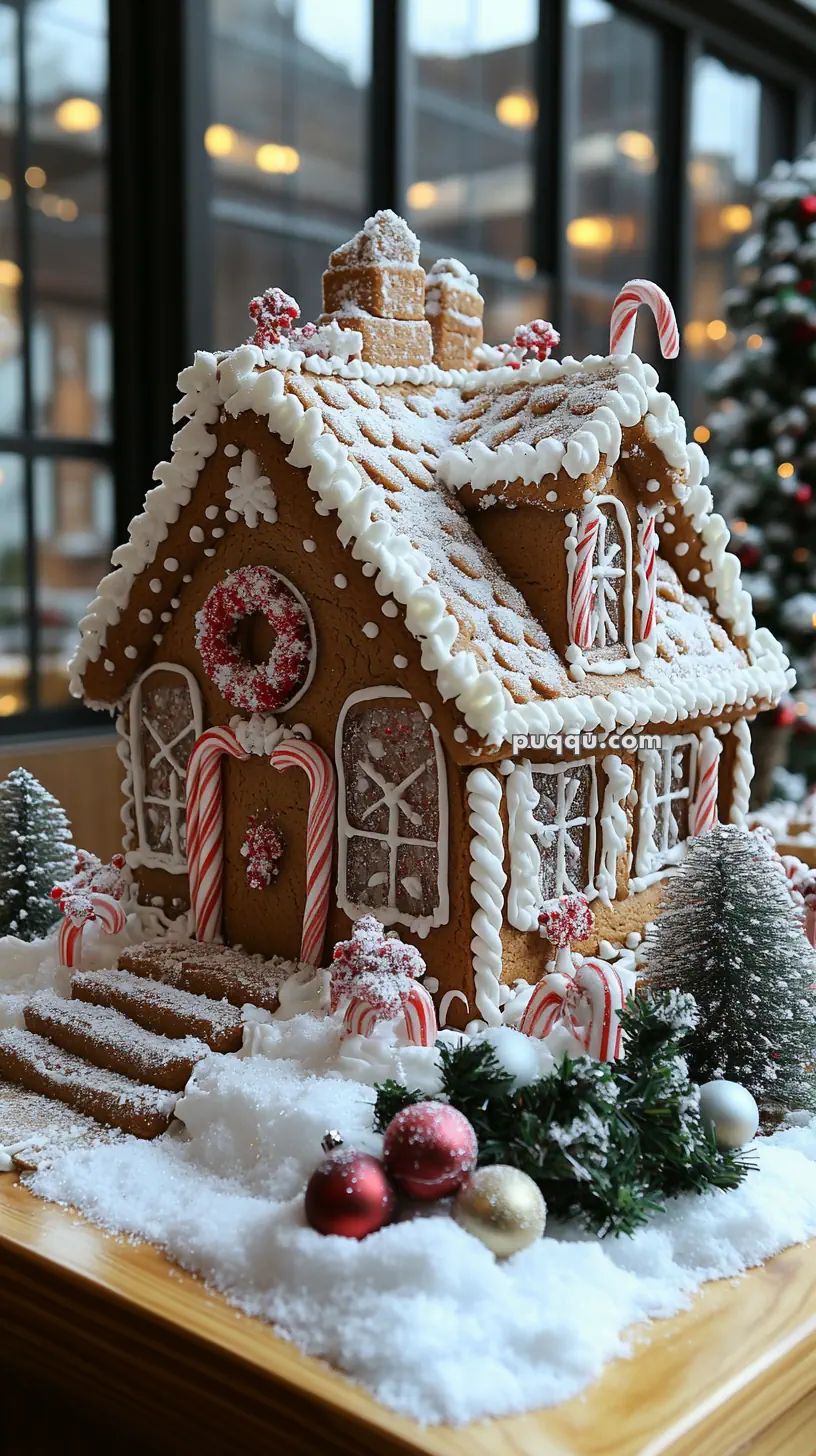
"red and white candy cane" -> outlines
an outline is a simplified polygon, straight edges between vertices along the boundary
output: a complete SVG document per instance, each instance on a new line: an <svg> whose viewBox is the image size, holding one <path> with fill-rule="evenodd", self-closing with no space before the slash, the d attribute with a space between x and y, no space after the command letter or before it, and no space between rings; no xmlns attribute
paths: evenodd
<svg viewBox="0 0 816 1456"><path fill-rule="evenodd" d="M589 1017L580 1037L589 1056L600 1061L618 1060L621 1054L621 1030L617 1013L623 1008L626 997L621 978L613 965L596 959L588 959L575 972L575 982L582 999L588 1005Z"/></svg>
<svg viewBox="0 0 816 1456"><path fill-rule="evenodd" d="M697 777L695 793L690 816L690 834L695 837L711 830L717 820L718 774L722 744L709 727L701 731L697 760Z"/></svg>
<svg viewBox="0 0 816 1456"><path fill-rule="evenodd" d="M432 998L421 984L415 982L403 1000L402 1013L409 1043L421 1046L434 1046L437 1034L437 1020ZM358 1034L364 1037L370 1036L379 1021L385 1019L381 1008L373 1005L361 997L352 997L345 1011L343 1025L343 1036Z"/></svg>
<svg viewBox="0 0 816 1456"><path fill-rule="evenodd" d="M103 892L87 892L87 898L90 902L90 910L80 918L74 917L68 912L61 924L58 939L59 962L63 966L78 970L81 966L81 947L84 928L89 921L97 921L108 934L117 934L124 928L126 920L125 914L118 900Z"/></svg>
<svg viewBox="0 0 816 1456"><path fill-rule="evenodd" d="M600 522L600 511L593 505L584 512L575 549L575 559L570 592L569 626L571 642L581 649L587 649L592 645L593 635L592 609L593 603L593 582L592 568Z"/></svg>
<svg viewBox="0 0 816 1456"><path fill-rule="evenodd" d="M328 911L335 816L336 788L334 769L326 753L313 743L297 739L288 739L279 744L270 755L271 765L281 771L291 767L301 768L307 775L310 796L307 825L306 872L306 893L300 955L301 961L311 965L319 965L325 938Z"/></svg>
<svg viewBox="0 0 816 1456"><path fill-rule="evenodd" d="M638 602L641 618L641 641L652 645L656 630L656 540L655 511L647 510L641 515L639 529L640 573L641 588Z"/></svg>
<svg viewBox="0 0 816 1456"><path fill-rule="evenodd" d="M566 1022L575 1036L581 1032L572 1014L571 1006L576 984L572 977L555 971L544 976L536 985L527 1003L519 1024L519 1029L523 1034L538 1039L545 1039L560 1022Z"/></svg>
<svg viewBox="0 0 816 1456"><path fill-rule="evenodd" d="M194 918L196 940L206 942L215 941L221 932L223 905L223 863L224 859L222 761L225 755L243 762L249 755L239 744L234 731L226 725L206 730L193 745L187 769L187 854L191 904Z"/></svg>
<svg viewBox="0 0 816 1456"><path fill-rule="evenodd" d="M610 353L625 356L633 352L636 318L639 307L644 303L650 307L655 317L662 356L668 359L675 358L679 352L679 334L674 310L670 300L662 289L651 281L643 279L635 279L629 281L619 293L613 307L610 326Z"/></svg>

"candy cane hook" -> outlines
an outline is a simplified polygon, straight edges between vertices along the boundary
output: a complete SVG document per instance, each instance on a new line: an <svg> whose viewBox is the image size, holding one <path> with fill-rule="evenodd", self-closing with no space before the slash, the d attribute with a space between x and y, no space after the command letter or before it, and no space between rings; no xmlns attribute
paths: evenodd
<svg viewBox="0 0 816 1456"><path fill-rule="evenodd" d="M304 740L291 739L282 741L270 754L270 764L281 772L290 767L299 767L306 773L309 785L309 806L307 824L306 876L307 880L300 957L301 961L311 965L319 965L325 938L328 911L335 815L336 789L334 769L326 753L315 744Z"/></svg>
<svg viewBox="0 0 816 1456"><path fill-rule="evenodd" d="M223 818L222 758L227 755L243 762L249 755L239 744L234 731L225 725L207 730L195 741L189 760L187 774L187 851L190 894L197 941L213 942L221 931L223 904L224 825Z"/></svg>
<svg viewBox="0 0 816 1456"><path fill-rule="evenodd" d="M617 296L612 312L610 326L610 353L626 357L633 352L636 317L640 304L647 304L651 309L655 318L662 356L668 359L675 358L679 352L679 336L675 313L671 302L665 292L654 283L644 279L634 279L627 283Z"/></svg>
<svg viewBox="0 0 816 1456"><path fill-rule="evenodd" d="M81 920L72 919L71 914L66 914L58 934L59 965L75 969L81 968L81 950L83 933L86 922L96 920L108 934L117 934L124 928L126 921L125 914L119 902L111 896L104 893L91 891L86 894L91 906L89 913Z"/></svg>

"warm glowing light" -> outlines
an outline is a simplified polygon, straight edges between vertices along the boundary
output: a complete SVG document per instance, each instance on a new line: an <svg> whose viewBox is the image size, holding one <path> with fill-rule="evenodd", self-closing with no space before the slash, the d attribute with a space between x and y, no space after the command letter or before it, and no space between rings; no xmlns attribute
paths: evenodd
<svg viewBox="0 0 816 1456"><path fill-rule="evenodd" d="M527 91L509 92L500 98L496 104L496 116L501 123L511 128L518 129L528 129L534 125L538 117L538 105L535 97Z"/></svg>
<svg viewBox="0 0 816 1456"><path fill-rule="evenodd" d="M759 334L754 333L749 335L746 341L747 347L753 350L757 350L761 348L763 343L763 337Z"/></svg>
<svg viewBox="0 0 816 1456"><path fill-rule="evenodd" d="M438 188L433 184L426 181L416 181L409 186L406 193L406 199L410 208L417 210L424 210L434 206L438 197Z"/></svg>
<svg viewBox="0 0 816 1456"><path fill-rule="evenodd" d="M614 239L614 224L610 217L601 215L580 217L573 219L566 228L566 238L571 245L580 249L606 250L611 246Z"/></svg>
<svg viewBox="0 0 816 1456"><path fill-rule="evenodd" d="M57 217L59 207L61 200L58 195L50 193L43 193L39 200L39 205L40 209L46 216L53 217Z"/></svg>
<svg viewBox="0 0 816 1456"><path fill-rule="evenodd" d="M32 165L27 168L25 172L25 180L29 187L36 189L42 188L45 184L47 180L47 175L43 168L37 165Z"/></svg>
<svg viewBox="0 0 816 1456"><path fill-rule="evenodd" d="M516 259L514 265L514 271L517 277L523 280L527 280L531 279L536 275L537 267L535 259L531 256L523 255Z"/></svg>
<svg viewBox="0 0 816 1456"><path fill-rule="evenodd" d="M698 349L704 346L707 335L706 324L700 320L691 320L685 325L684 332L684 340L688 347L692 349Z"/></svg>
<svg viewBox="0 0 816 1456"><path fill-rule="evenodd" d="M750 229L752 222L752 209L744 203L726 205L720 210L719 219L722 226L725 230L734 233L740 233Z"/></svg>
<svg viewBox="0 0 816 1456"><path fill-rule="evenodd" d="M795 713L799 716L803 716L807 714L808 710L808 706L804 701L800 701L795 704ZM816 613L813 614L812 621L812 625L816 627Z"/></svg>
<svg viewBox="0 0 816 1456"><path fill-rule="evenodd" d="M651 161L655 155L655 146L652 138L643 132L635 130L627 130L620 133L617 138L617 147L619 152L633 161L642 162Z"/></svg>
<svg viewBox="0 0 816 1456"><path fill-rule="evenodd" d="M811 623L814 628L816 628L816 612L814 612L812 616ZM806 712L806 704L797 704L797 713L800 707L805 709Z"/></svg>
<svg viewBox="0 0 816 1456"><path fill-rule="evenodd" d="M17 263L12 260L6 259L0 259L0 287L13 288L19 286L22 276L21 270Z"/></svg>
<svg viewBox="0 0 816 1456"><path fill-rule="evenodd" d="M809 558L809 550L805 547L797 547L792 554L793 558L797 563L804 564Z"/></svg>
<svg viewBox="0 0 816 1456"><path fill-rule="evenodd" d="M221 157L230 155L235 149L237 141L237 134L232 127L218 123L214 123L207 127L204 137L205 147L209 155L213 157Z"/></svg>
<svg viewBox="0 0 816 1456"><path fill-rule="evenodd" d="M731 530L734 535L742 535L746 533L748 529L747 521L743 519L737 519L732 522Z"/></svg>
<svg viewBox="0 0 816 1456"><path fill-rule="evenodd" d="M699 425L694 429L693 434L694 440L701 444L705 444L710 438L710 431L708 427L704 425Z"/></svg>
<svg viewBox="0 0 816 1456"><path fill-rule="evenodd" d="M21 699L16 695L12 693L6 693L0 696L0 716L8 716L16 712L21 706Z"/></svg>
<svg viewBox="0 0 816 1456"><path fill-rule="evenodd" d="M777 468L778 476L784 479L789 478L794 475L794 465L790 462L782 462Z"/></svg>
<svg viewBox="0 0 816 1456"><path fill-rule="evenodd" d="M716 341L724 339L727 333L727 325L722 319L713 319L708 324L706 328L706 332L709 339Z"/></svg>
<svg viewBox="0 0 816 1456"><path fill-rule="evenodd" d="M8 200L12 194L12 184L8 177L0 174L0 201Z"/></svg>
<svg viewBox="0 0 816 1456"><path fill-rule="evenodd" d="M73 133L87 133L95 130L101 125L102 115L100 106L90 98L80 97L71 97L60 103L54 114L57 124L62 130Z"/></svg>
<svg viewBox="0 0 816 1456"><path fill-rule="evenodd" d="M293 147L271 143L266 143L258 148L255 155L256 164L260 170L269 173L290 175L298 171L300 164L300 155Z"/></svg>
<svg viewBox="0 0 816 1456"><path fill-rule="evenodd" d="M75 220L78 215L79 210L75 200L68 198L60 198L57 209L57 215L62 222L71 222Z"/></svg>

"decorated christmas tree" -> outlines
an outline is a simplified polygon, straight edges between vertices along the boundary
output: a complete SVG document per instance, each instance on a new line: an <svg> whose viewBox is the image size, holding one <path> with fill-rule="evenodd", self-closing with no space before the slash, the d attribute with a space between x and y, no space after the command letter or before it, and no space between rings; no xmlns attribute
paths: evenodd
<svg viewBox="0 0 816 1456"><path fill-rule="evenodd" d="M816 1086L811 1071L816 1043L816 954L804 935L800 912L792 901L783 873L764 837L729 825L718 824L708 833L689 841L685 862L665 888L660 914L647 933L644 953L652 988L677 987L692 994L699 1008L699 1020L684 1048L693 1078L701 1084L719 1076L744 1085L764 1108L801 1108L816 1105Z"/></svg>
<svg viewBox="0 0 816 1456"><path fill-rule="evenodd" d="M816 142L794 163L779 162L758 189L753 218L755 228L737 252L738 284L724 298L724 313L736 337L736 345L710 378L710 391L718 403L707 422L712 434L707 448L711 464L710 483L717 505L732 525L732 547L742 562L744 583L752 597L758 626L769 628L782 642L796 670L800 690L816 688L816 310ZM806 734L795 760L803 768L813 761L814 734Z"/></svg>
<svg viewBox="0 0 816 1456"><path fill-rule="evenodd" d="M17 768L0 785L0 935L13 935L28 941L44 936L59 917L59 907L51 896L53 885L71 875L74 857L69 821L57 800L25 769Z"/></svg>

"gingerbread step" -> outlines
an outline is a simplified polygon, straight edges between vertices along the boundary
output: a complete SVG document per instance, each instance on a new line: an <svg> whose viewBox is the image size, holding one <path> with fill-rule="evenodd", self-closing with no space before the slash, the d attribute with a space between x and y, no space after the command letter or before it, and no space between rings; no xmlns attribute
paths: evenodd
<svg viewBox="0 0 816 1456"><path fill-rule="evenodd" d="M243 1028L240 1011L227 1000L215 1000L120 970L77 972L72 978L72 996L79 1001L113 1008L148 1030L169 1038L195 1037L212 1049L222 1053L238 1051L242 1042Z"/></svg>
<svg viewBox="0 0 816 1456"><path fill-rule="evenodd" d="M121 969L215 1000L225 999L238 1007L248 1003L272 1011L278 1004L278 986L292 970L291 964L277 958L269 961L224 946L204 943L157 940L129 946L120 953L118 964Z"/></svg>
<svg viewBox="0 0 816 1456"><path fill-rule="evenodd" d="M172 1040L140 1026L115 1009L60 997L51 991L40 991L25 1005L23 1013L28 1031L42 1035L61 1048L83 1058L97 1066L107 1068L140 1083L178 1092L184 1089L197 1062L209 1054L209 1048L193 1037Z"/></svg>
<svg viewBox="0 0 816 1456"><path fill-rule="evenodd" d="M0 1077L60 1101L101 1123L145 1139L153 1138L165 1131L171 1119L177 1098L174 1094L153 1086L140 1085L115 1072L97 1067L30 1031L13 1028L0 1031Z"/></svg>

